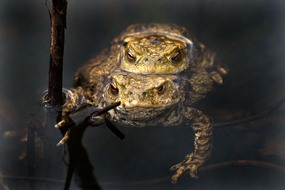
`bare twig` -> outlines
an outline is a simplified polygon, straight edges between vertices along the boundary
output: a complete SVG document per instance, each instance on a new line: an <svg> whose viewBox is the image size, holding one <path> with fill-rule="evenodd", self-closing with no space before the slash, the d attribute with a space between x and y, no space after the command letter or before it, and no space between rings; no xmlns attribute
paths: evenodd
<svg viewBox="0 0 285 190"><path fill-rule="evenodd" d="M64 48L65 32L66 24L66 20L67 0L52 0L51 26L51 33L50 56L49 76L48 93L47 97L48 99L48 103L52 106L60 106L63 104L62 91L62 78L63 62ZM61 110L58 110L60 114Z"/></svg>
<svg viewBox="0 0 285 190"><path fill-rule="evenodd" d="M283 97L278 100L264 111L260 113L246 117L241 118L234 120L232 120L224 122L214 123L213 126L216 127L221 127L237 125L251 122L252 121L258 120L263 118L270 114L284 104L285 100L285 94Z"/></svg>
<svg viewBox="0 0 285 190"><path fill-rule="evenodd" d="M252 160L231 160L233 161L228 161L216 163L209 165L201 167L200 171L203 172L233 166L255 167L269 169L279 172L284 175L285 175L285 168L279 165L267 162ZM170 175L168 176L164 176L164 177L146 180L122 182L108 182L106 181L101 183L105 186L132 186L136 187L139 185L145 185L143 186L153 185L166 182L170 182L169 181L171 177ZM53 183L57 183L61 184L65 182L62 180L51 178L30 177L24 176L16 176L2 175L3 180L26 180L39 181Z"/></svg>
<svg viewBox="0 0 285 190"><path fill-rule="evenodd" d="M44 151L44 160L46 176L51 177L56 177L61 178L63 175L63 165L61 162L61 157L63 154L63 149L55 146L58 138L60 138L59 131L55 131L53 127L58 121L61 117L61 107L63 103L62 86L63 55L64 53L64 42L66 23L66 18L67 0L52 0L52 9L51 14L49 10L51 22L51 35L50 50L49 73L48 88L48 92L44 99L47 109L47 118L43 128L41 132L42 136ZM61 129L61 133L64 134L65 133L65 129Z"/></svg>
<svg viewBox="0 0 285 190"><path fill-rule="evenodd" d="M227 161L213 164L206 166L201 167L201 171L206 171L213 170L225 167L234 166L241 166L254 167L270 169L277 171L285 175L285 168L276 164L271 163L267 162L260 161L254 160L233 160L231 161Z"/></svg>
<svg viewBox="0 0 285 190"><path fill-rule="evenodd" d="M205 172L207 171L214 170L226 167L235 166L255 167L269 169L279 172L284 175L285 175L285 168L279 165L271 163L253 160L231 160L233 161L228 161L211 164L212 165L202 166L200 169L201 172ZM164 176L164 177L146 180L137 181L113 183L111 182L105 182L101 183L105 185L110 185L118 187L119 186L131 186L135 187L140 186L148 186L162 183L167 182L171 179L171 176Z"/></svg>
<svg viewBox="0 0 285 190"><path fill-rule="evenodd" d="M30 181L45 182L52 183L56 183L63 184L64 182L64 181L62 178L61 180L59 179L50 178L40 177L36 177L22 176L2 175L2 178L5 180L15 180Z"/></svg>

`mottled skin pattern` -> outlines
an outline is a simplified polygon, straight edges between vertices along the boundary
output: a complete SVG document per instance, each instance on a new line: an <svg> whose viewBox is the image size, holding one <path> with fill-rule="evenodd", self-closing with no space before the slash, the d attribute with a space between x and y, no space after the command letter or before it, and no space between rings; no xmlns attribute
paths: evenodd
<svg viewBox="0 0 285 190"><path fill-rule="evenodd" d="M201 99L212 89L213 81L222 85L222 79L221 74L226 74L225 70L214 63L215 54L208 50L192 36L188 34L187 29L174 25L150 24L148 25L133 25L126 29L119 37L114 39L110 48L104 51L81 68L76 75L76 85L68 94L68 99L64 106L63 121L68 120L68 115L84 106L91 106L102 107L118 101L122 104L104 115L117 126L150 127L186 125L191 126L195 133L194 146L194 151L186 156L184 160L170 169L176 172L171 179L174 184L183 172L188 171L192 177L196 178L198 168L203 165L210 156L212 148L212 124L209 118L200 111L193 107L194 103ZM96 125L101 123L99 117Z"/></svg>

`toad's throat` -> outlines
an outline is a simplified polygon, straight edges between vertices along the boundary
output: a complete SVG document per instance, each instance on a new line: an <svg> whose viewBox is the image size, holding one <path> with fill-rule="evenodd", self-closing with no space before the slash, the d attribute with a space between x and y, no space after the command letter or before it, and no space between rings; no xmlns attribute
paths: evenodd
<svg viewBox="0 0 285 190"><path fill-rule="evenodd" d="M127 109L120 106L114 109L114 113L119 119L135 121L147 122L152 120L156 120L166 116L167 115L171 112L172 108L172 106L163 107L155 108L145 108L139 107L127 108Z"/></svg>

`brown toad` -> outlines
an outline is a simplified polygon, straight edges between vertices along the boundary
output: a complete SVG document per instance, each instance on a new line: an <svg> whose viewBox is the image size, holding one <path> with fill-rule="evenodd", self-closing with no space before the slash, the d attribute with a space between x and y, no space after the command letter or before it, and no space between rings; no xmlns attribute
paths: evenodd
<svg viewBox="0 0 285 190"><path fill-rule="evenodd" d="M196 102L202 98L212 89L213 81L219 84L223 82L220 74L226 74L225 70L214 63L214 53L208 50L187 32L185 28L179 27L175 25L149 24L150 25L132 25L117 38L114 39L110 49L104 51L81 68L76 75L76 85L68 94L68 99L64 106L63 116L64 120L57 125L62 126L68 119L69 114L75 112L83 107L89 106L102 107L116 102L120 102L119 106L110 111L102 117L97 117L96 125L100 124L103 117L108 120L117 125L126 125L135 127L188 125L192 127L195 133L194 145L194 149L193 153L186 155L185 159L180 163L170 168L176 172L171 179L174 184L180 175L185 171L189 170L191 177L197 177L197 169L204 164L211 154L212 144L212 125L209 118L200 111L193 107Z"/></svg>

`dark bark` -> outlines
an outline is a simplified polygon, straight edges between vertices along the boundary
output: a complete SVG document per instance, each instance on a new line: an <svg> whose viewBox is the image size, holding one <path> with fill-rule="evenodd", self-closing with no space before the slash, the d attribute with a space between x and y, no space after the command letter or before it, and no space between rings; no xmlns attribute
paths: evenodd
<svg viewBox="0 0 285 190"><path fill-rule="evenodd" d="M62 92L62 76L63 64L64 46L65 36L66 20L67 0L52 0L51 27L51 33L50 56L49 78L48 93L48 101L51 106L58 106L59 108L58 112L61 113L60 107L63 103Z"/></svg>
<svg viewBox="0 0 285 190"><path fill-rule="evenodd" d="M43 142L44 149L45 169L47 177L56 178L63 178L63 166L62 159L63 151L62 147L56 147L57 142L61 137L59 131L55 130L54 126L61 118L61 106L63 105L62 84L63 57L64 53L64 43L66 23L66 18L67 0L52 0L52 10L50 14L51 24L51 33L50 54L49 69L48 92L45 98L47 109L47 118L44 129ZM61 129L61 134L64 134L65 131Z"/></svg>

